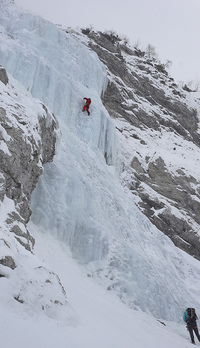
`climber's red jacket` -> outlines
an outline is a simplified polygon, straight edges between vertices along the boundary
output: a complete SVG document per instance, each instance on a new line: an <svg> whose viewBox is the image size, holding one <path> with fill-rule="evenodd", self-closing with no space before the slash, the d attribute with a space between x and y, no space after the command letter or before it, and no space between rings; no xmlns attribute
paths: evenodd
<svg viewBox="0 0 200 348"><path fill-rule="evenodd" d="M91 99L89 98L83 98L86 100L86 104L88 107L91 103Z"/></svg>

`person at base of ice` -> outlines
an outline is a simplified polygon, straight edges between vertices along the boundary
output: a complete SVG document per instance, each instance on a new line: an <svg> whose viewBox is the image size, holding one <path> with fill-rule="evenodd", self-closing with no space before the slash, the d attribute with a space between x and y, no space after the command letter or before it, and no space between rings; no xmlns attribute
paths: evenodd
<svg viewBox="0 0 200 348"><path fill-rule="evenodd" d="M84 98L84 100L86 100L85 104L82 111L84 112L86 110L88 114L88 117L90 115L89 108L89 107L91 103L91 99L89 98Z"/></svg>
<svg viewBox="0 0 200 348"><path fill-rule="evenodd" d="M187 325L186 326L189 332L191 338L191 342L195 345L194 336L193 330L195 333L200 343L200 337L198 329L196 320L198 319L194 308L187 308L185 312L184 311L183 320L185 321Z"/></svg>

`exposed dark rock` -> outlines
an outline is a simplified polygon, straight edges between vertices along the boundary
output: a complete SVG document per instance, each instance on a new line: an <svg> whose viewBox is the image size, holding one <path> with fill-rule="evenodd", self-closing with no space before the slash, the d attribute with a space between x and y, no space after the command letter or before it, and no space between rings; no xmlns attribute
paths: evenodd
<svg viewBox="0 0 200 348"><path fill-rule="evenodd" d="M24 300L20 298L20 295L16 296L14 296L14 299L20 303L23 304L24 302Z"/></svg>
<svg viewBox="0 0 200 348"><path fill-rule="evenodd" d="M29 220L31 214L30 203L31 194L36 185L43 170L43 164L52 161L55 153L56 133L57 124L53 115L49 113L46 107L42 105L43 112L36 116L36 125L34 131L30 130L27 115L24 114L24 107L17 102L13 108L4 109L1 106L0 111L1 124L0 139L5 145L6 150L0 149L0 200L3 201L6 196L14 202L14 206L13 211L9 213L5 222L10 232L15 235L15 240L21 244L25 249L31 252L33 249L35 241L25 226ZM1 263L13 268L10 256L7 257ZM4 69L0 69L0 76L6 76ZM17 94L14 95L16 99ZM34 134L37 135L35 139Z"/></svg>
<svg viewBox="0 0 200 348"><path fill-rule="evenodd" d="M1 152L1 166L0 170L5 180L3 187L0 192L0 198L2 199L5 194L17 204L20 216L23 217L25 223L27 223L31 214L30 205L30 196L37 183L38 179L42 172L42 167L38 164L42 158L42 164L52 160L55 152L55 146L56 138L53 132L57 124L53 121L50 127L46 127L46 120L45 116L39 119L41 143L36 145L33 135L29 135L29 143L23 141L23 131L19 128L11 127L9 120L6 115L6 111L1 108L0 110L0 114L2 122L1 124L4 128L10 137L10 141L7 144L11 156L8 156L5 152Z"/></svg>
<svg viewBox="0 0 200 348"><path fill-rule="evenodd" d="M8 81L8 76L5 68L4 68L0 66L0 81L4 83L6 86L8 84L9 80Z"/></svg>
<svg viewBox="0 0 200 348"><path fill-rule="evenodd" d="M32 237L27 229L23 232L18 225L13 225L15 226L11 227L10 232L13 232L15 235L16 240L22 245L29 251L31 251L32 250L35 243L35 239ZM24 240L24 238L27 242L25 244ZM16 222L19 220L13 220Z"/></svg>
<svg viewBox="0 0 200 348"><path fill-rule="evenodd" d="M111 37L100 32L96 33L90 30L89 32L84 32L90 39L90 46L98 55L101 61L106 65L108 73L108 86L102 98L103 102L111 117L124 119L134 127L135 132L130 132L130 137L139 141L141 145L148 146L146 139L136 135L138 129L145 131L150 130L158 132L172 132L176 135L200 147L199 123L198 110L193 106L189 106L186 93L192 91L185 85L182 90L168 74L164 65L154 59L147 59L144 52L132 49L115 38ZM146 156L143 160L141 155L137 157L133 153L130 159L130 165L133 172L132 181L127 183L133 194L139 196L138 206L161 231L170 237L174 244L200 260L200 239L194 226L200 226L199 212L200 208L200 189L198 183L194 177L188 176L180 169L176 172L170 172L161 156L155 159ZM172 151L178 151L177 146L173 146ZM122 130L118 127L118 131L123 134ZM176 212L182 211L182 214L176 214Z"/></svg>
<svg viewBox="0 0 200 348"><path fill-rule="evenodd" d="M0 264L2 264L4 266L11 268L13 271L16 267L16 265L13 258L10 256L5 256L4 258L0 259Z"/></svg>
<svg viewBox="0 0 200 348"><path fill-rule="evenodd" d="M183 86L183 90L187 91L188 92L195 92L195 90L191 90L186 84Z"/></svg>

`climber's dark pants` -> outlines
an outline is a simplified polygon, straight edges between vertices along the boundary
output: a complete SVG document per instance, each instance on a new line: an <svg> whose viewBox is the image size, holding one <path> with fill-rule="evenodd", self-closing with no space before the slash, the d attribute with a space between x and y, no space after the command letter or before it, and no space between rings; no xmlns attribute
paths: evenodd
<svg viewBox="0 0 200 348"><path fill-rule="evenodd" d="M199 332L197 326L193 327L189 326L187 326L189 333L190 333L191 341L194 342L194 336L193 331L194 331L199 341L200 341L200 337Z"/></svg>

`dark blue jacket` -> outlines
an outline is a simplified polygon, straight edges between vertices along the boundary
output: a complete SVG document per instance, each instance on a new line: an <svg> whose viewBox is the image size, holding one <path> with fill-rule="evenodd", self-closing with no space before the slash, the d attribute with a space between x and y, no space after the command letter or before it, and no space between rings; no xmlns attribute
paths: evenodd
<svg viewBox="0 0 200 348"><path fill-rule="evenodd" d="M195 312L194 315L195 316L189 317L187 310L184 312L183 319L185 322L186 322L188 327L192 327L193 328L197 326L197 325L196 321L197 317Z"/></svg>

